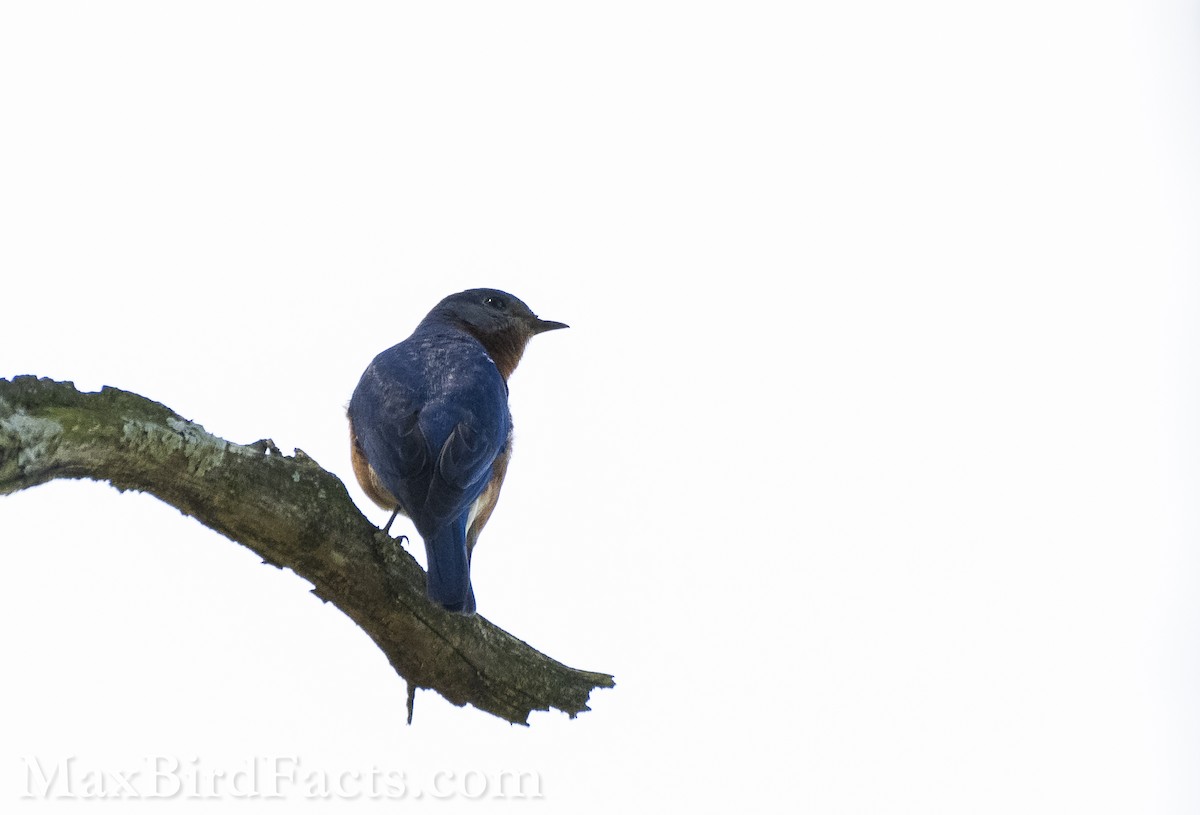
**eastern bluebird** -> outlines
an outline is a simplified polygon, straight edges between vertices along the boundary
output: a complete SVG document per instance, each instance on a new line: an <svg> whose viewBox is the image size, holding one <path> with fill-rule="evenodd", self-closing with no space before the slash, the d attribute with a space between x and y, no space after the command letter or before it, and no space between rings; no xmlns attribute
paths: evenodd
<svg viewBox="0 0 1200 815"><path fill-rule="evenodd" d="M378 354L363 374L349 404L352 464L359 484L376 505L394 512L383 530L387 531L398 513L409 516L425 544L428 564L427 589L430 599L451 611L473 614L476 606L469 573L471 553L498 500L511 452L512 421L508 403L508 379L518 363L531 336L567 325L538 318L521 299L495 289L472 289L446 297L428 313L408 339Z"/></svg>

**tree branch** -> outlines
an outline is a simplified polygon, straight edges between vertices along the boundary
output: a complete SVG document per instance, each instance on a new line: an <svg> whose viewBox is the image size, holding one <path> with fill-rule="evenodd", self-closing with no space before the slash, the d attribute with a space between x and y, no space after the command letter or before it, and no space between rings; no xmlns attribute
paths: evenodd
<svg viewBox="0 0 1200 815"><path fill-rule="evenodd" d="M614 687L612 676L569 668L544 655L480 617L466 617L441 611L426 599L424 573L412 557L359 513L342 482L298 449L293 457L283 456L269 439L245 446L221 440L154 401L107 386L98 393L80 393L72 383L25 376L0 381L0 496L60 478L85 478L109 481L116 489L146 491L258 554L269 564L289 568L314 585L314 594L342 610L373 639L411 688L431 688L456 705L469 704L513 723L526 724L531 711L556 708L572 717L585 710L592 689Z"/></svg>

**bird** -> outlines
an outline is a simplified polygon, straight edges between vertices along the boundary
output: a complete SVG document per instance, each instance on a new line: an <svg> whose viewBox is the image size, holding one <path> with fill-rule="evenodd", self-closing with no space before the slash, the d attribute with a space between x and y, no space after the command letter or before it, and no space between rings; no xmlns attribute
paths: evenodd
<svg viewBox="0 0 1200 815"><path fill-rule="evenodd" d="M511 456L513 427L508 401L508 381L533 335L568 327L565 323L541 319L519 298L498 289L476 288L449 295L432 308L408 338L378 354L363 372L348 404L352 467L360 487L376 505L393 513L383 529L387 533L398 514L410 518L425 546L427 561L427 594L430 600L450 612L473 615L477 607L470 579L471 553L495 508Z"/></svg>

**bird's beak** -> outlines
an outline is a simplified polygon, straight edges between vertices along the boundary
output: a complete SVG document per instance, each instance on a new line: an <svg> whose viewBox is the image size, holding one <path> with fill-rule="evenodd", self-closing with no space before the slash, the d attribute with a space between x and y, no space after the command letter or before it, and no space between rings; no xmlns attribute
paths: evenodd
<svg viewBox="0 0 1200 815"><path fill-rule="evenodd" d="M559 329L568 328L567 324L560 322L535 318L532 323L531 330L533 334L539 334L547 331Z"/></svg>

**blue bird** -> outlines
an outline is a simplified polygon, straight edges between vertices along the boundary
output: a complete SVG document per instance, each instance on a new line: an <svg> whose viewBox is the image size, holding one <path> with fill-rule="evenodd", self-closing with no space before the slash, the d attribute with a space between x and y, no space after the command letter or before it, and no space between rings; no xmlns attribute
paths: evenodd
<svg viewBox="0 0 1200 815"><path fill-rule="evenodd" d="M428 565L427 588L429 599L450 611L473 614L476 606L469 573L471 553L496 504L511 454L512 429L507 382L534 334L567 327L564 323L540 319L519 298L495 289L473 289L447 296L430 311L408 339L380 353L365 370L349 404L351 456L356 479L372 502L394 512L383 529L387 532L399 513L411 519L425 545Z"/></svg>

